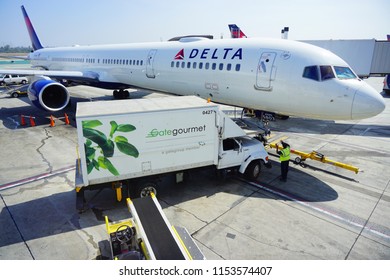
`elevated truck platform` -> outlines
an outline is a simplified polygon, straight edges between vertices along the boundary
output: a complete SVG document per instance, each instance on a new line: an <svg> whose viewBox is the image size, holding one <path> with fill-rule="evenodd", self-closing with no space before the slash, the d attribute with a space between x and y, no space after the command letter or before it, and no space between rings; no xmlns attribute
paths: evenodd
<svg viewBox="0 0 390 280"><path fill-rule="evenodd" d="M126 203L131 214L131 218L123 221L109 223L107 215L105 218L107 230L111 247L111 259L144 260L182 260L205 259L203 255L188 233L184 228L175 227L170 224L163 211L156 197L153 195L132 200L128 198Z"/></svg>

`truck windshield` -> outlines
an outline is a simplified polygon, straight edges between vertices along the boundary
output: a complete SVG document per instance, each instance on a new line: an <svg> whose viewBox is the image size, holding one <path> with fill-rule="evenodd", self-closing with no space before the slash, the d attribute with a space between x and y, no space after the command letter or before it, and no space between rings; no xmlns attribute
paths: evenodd
<svg viewBox="0 0 390 280"><path fill-rule="evenodd" d="M358 78L356 76L349 67L334 66L335 71L337 76L337 78L342 79L354 79Z"/></svg>

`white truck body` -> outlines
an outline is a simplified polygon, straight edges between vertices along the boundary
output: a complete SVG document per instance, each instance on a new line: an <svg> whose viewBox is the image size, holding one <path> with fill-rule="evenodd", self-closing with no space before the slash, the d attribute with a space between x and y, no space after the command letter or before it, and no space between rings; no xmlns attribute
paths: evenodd
<svg viewBox="0 0 390 280"><path fill-rule="evenodd" d="M76 187L80 188L86 186L104 183L131 179L213 165L220 169L235 167L243 174L251 162L261 162L268 163L268 155L261 142L248 136L234 121L223 113L219 106L194 96L176 96L170 97L129 100L86 102L77 104L76 118L78 138L80 161L76 178Z"/></svg>

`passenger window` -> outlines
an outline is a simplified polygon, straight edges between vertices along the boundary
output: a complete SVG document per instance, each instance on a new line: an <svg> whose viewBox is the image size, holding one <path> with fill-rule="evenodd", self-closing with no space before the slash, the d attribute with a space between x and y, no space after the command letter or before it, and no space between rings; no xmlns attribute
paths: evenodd
<svg viewBox="0 0 390 280"><path fill-rule="evenodd" d="M171 67L174 67L174 61L171 62Z"/></svg>
<svg viewBox="0 0 390 280"><path fill-rule="evenodd" d="M216 63L212 63L212 70L215 70L216 68Z"/></svg>
<svg viewBox="0 0 390 280"><path fill-rule="evenodd" d="M209 69L209 64L208 61L205 65L205 69Z"/></svg>
<svg viewBox="0 0 390 280"><path fill-rule="evenodd" d="M178 60L176 63L176 68L179 68L180 66L180 62Z"/></svg>
<svg viewBox="0 0 390 280"><path fill-rule="evenodd" d="M203 67L203 62L200 62L199 65L199 69L202 69Z"/></svg>
<svg viewBox="0 0 390 280"><path fill-rule="evenodd" d="M240 71L240 64L236 64L235 69L235 71Z"/></svg>
<svg viewBox="0 0 390 280"><path fill-rule="evenodd" d="M191 62L187 62L187 68L191 68Z"/></svg>
<svg viewBox="0 0 390 280"><path fill-rule="evenodd" d="M196 69L197 63L195 61L193 64L193 69Z"/></svg>
<svg viewBox="0 0 390 280"><path fill-rule="evenodd" d="M322 81L329 79L335 78L333 71L331 66L320 66L321 78Z"/></svg>
<svg viewBox="0 0 390 280"><path fill-rule="evenodd" d="M308 66L304 68L303 77L306 78L314 80L319 81L319 77L318 68L317 66Z"/></svg>
<svg viewBox="0 0 390 280"><path fill-rule="evenodd" d="M231 66L232 66L229 62L227 65L227 71L230 71L231 70Z"/></svg>
<svg viewBox="0 0 390 280"><path fill-rule="evenodd" d="M220 63L219 66L219 70L223 70L223 63Z"/></svg>

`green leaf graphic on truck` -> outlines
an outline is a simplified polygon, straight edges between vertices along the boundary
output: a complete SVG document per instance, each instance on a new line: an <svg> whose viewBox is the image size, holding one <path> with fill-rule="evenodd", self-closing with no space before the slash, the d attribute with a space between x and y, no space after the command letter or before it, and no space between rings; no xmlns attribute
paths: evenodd
<svg viewBox="0 0 390 280"><path fill-rule="evenodd" d="M118 177L119 173L109 159L114 153L115 147L122 153L136 158L140 155L136 147L129 143L127 138L121 135L115 136L114 134L117 132L127 133L136 130L135 126L128 124L118 124L114 121L110 121L111 128L109 136L107 136L102 132L95 128L103 125L101 121L97 120L91 120L87 121L82 121L83 136L87 139L84 145L86 156L87 170L89 175L93 169L100 170L99 168L106 169L114 175Z"/></svg>

